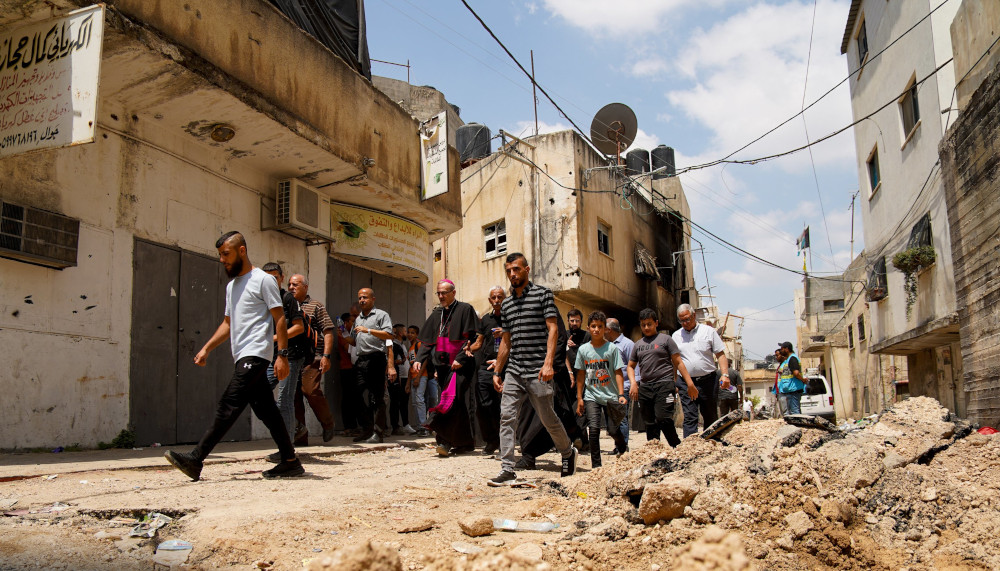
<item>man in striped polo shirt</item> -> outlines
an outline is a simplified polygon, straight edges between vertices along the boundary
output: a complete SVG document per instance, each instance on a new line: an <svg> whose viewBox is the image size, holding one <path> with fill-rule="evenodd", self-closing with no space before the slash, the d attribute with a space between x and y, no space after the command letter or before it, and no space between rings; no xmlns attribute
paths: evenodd
<svg viewBox="0 0 1000 571"><path fill-rule="evenodd" d="M554 359L558 342L558 313L552 292L547 288L531 283L528 278L530 268L524 254L512 253L506 257L505 271L511 286L511 295L504 299L501 310L503 332L494 370L493 384L497 391L502 393L500 434L501 472L487 483L492 486L503 486L515 480L514 465L515 432L518 410L525 399L529 400L563 458L561 476L565 477L575 474L576 451L554 409L552 380L555 373ZM505 380L499 376L498 371L505 371Z"/></svg>

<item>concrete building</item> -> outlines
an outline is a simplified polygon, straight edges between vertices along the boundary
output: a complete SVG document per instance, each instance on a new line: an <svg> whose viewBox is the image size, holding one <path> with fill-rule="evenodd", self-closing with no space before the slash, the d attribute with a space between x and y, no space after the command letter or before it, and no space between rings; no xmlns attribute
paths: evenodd
<svg viewBox="0 0 1000 571"><path fill-rule="evenodd" d="M472 303L479 311L486 311L488 292L493 285L509 286L504 273L505 256L512 252L523 252L529 260L533 281L553 289L561 314L576 306L586 315L592 310L602 310L621 321L625 335L638 336L637 313L646 306L659 309L661 328L673 331L678 327L675 309L681 301L697 304L691 267L688 226L669 211L677 211L684 220L690 213L678 178L639 176L624 198L619 190L624 180L607 168L607 160L572 131L561 131L518 140L507 139L507 146L462 170L463 228L435 244L434 279L449 278L456 281L459 299Z"/></svg>
<svg viewBox="0 0 1000 571"><path fill-rule="evenodd" d="M869 349L872 342L870 305L867 299L866 281L867 277L865 252L861 252L841 276L804 278L804 288L795 296L803 302L797 305L797 324L798 352L806 368L815 367L828 379L834 392L834 408L839 419L855 419L884 410L893 403L908 395L908 380L905 359L896 355L872 354Z"/></svg>
<svg viewBox="0 0 1000 571"><path fill-rule="evenodd" d="M0 187L5 231L0 264L0 340L12 362L0 376L0 449L109 441L124 428L133 428L139 444L194 442L210 421L217 398L231 375L231 359L225 345L213 353L206 368L194 367L192 358L222 319L226 279L216 258L215 239L230 229L245 232L252 262L281 261L287 273L306 274L314 298L327 301L332 314L340 314L361 286L375 287L378 305L400 320L423 319L432 240L461 227L458 154L448 148L450 192L422 201L419 123L395 102L265 0L108 0L104 13L94 142L0 157ZM0 0L0 34L17 42L17 29L93 4L82 0ZM288 199L316 219L315 230L278 225L278 181L290 181ZM63 250L31 251L29 230L42 224L69 237ZM367 244L351 243L343 232L352 215L361 226L369 223ZM227 436L235 440L265 434L249 422L248 412Z"/></svg>
<svg viewBox="0 0 1000 571"><path fill-rule="evenodd" d="M961 356L964 374L963 382L969 419L986 426L1000 426L1000 323L997 319L997 301L1000 297L1000 283L995 276L1000 263L997 238L1000 233L1000 207L997 200L1000 184L997 173L1000 150L1000 51L995 47L1000 40L1000 4L990 0L964 0L951 28L960 117L950 129L940 148L954 263L957 305L961 335Z"/></svg>
<svg viewBox="0 0 1000 571"><path fill-rule="evenodd" d="M961 385L962 372L951 238L937 147L954 114L941 112L952 107L955 83L949 27L960 5L957 0L942 4L932 0L889 2L881 0L852 0L841 47L850 69L850 90L854 118L858 123L854 127L865 242L865 269L868 275L870 310L868 349L873 354L906 356L910 395L930 395L960 415L966 414L967 400ZM902 253L909 258L909 278L895 267L894 257ZM926 245L933 249L934 259L916 257Z"/></svg>

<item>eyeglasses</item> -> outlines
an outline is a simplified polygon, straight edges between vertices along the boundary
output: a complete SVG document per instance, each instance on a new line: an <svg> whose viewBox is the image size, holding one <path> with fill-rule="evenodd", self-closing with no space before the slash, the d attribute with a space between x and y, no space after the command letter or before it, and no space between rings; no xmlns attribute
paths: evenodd
<svg viewBox="0 0 1000 571"><path fill-rule="evenodd" d="M454 291L447 291L445 292L435 292L436 296L441 297L450 294L454 293Z"/></svg>

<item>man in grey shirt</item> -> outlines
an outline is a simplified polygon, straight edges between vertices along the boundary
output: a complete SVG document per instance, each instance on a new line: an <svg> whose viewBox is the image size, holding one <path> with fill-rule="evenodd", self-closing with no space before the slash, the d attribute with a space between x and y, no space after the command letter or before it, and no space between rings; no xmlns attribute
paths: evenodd
<svg viewBox="0 0 1000 571"><path fill-rule="evenodd" d="M728 362L724 351L725 347L717 331L709 325L699 324L694 310L690 304L681 304L677 310L678 319L682 326L672 336L680 351L682 360L688 370L692 383L677 377L677 385L680 391L684 417L683 432L685 438L697 432L699 411L703 420L703 426L707 427L718 419L717 397L720 386L717 379L715 359L717 358L719 368L727 373L722 374L722 389L729 389Z"/></svg>
<svg viewBox="0 0 1000 571"><path fill-rule="evenodd" d="M375 416L384 400L387 377L394 379L397 373L394 363L386 356L388 340L390 351L393 334L393 325L390 317L385 311L375 308L375 294L371 288L361 288L358 293L358 302L360 313L355 321L353 343L356 348L358 356L353 368L358 422L362 429L362 434L355 438L354 442L381 443L384 439L375 428Z"/></svg>
<svg viewBox="0 0 1000 571"><path fill-rule="evenodd" d="M236 231L223 235L216 244L220 260L231 280L227 286L225 317L217 330L194 358L195 365L205 366L210 352L229 338L235 366L234 374L219 402L213 423L190 454L167 451L164 456L171 464L194 481L199 480L204 460L232 426L248 404L269 430L279 449L281 461L273 468L262 473L264 479L298 476L304 473L275 402L265 373L274 353L272 338L276 331L277 347L273 372L279 380L289 375L287 327L277 284L272 277L249 263L245 238Z"/></svg>

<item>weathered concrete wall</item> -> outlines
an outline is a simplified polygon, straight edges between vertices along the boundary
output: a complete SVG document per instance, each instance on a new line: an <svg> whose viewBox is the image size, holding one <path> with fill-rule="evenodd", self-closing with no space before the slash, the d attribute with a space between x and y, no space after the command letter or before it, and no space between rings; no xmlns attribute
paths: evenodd
<svg viewBox="0 0 1000 571"><path fill-rule="evenodd" d="M956 106L960 111L966 108L972 95L987 76L1000 62L1000 52L993 45L1000 33L1000 4L994 0L963 0L950 27L951 39L954 56L955 79L957 83L957 99Z"/></svg>
<svg viewBox="0 0 1000 571"><path fill-rule="evenodd" d="M964 371L964 388L970 419L992 426L1000 425L1000 323L996 306L1000 298L1000 248L997 243L1000 232L1000 144L1000 67L996 67L970 99L965 111L940 146L951 232L952 251L955 261L956 294L961 332L961 355Z"/></svg>
<svg viewBox="0 0 1000 571"><path fill-rule="evenodd" d="M535 232L536 216L530 168L508 157L496 154L463 170L462 193L466 211L463 229L435 244L442 249L442 260L435 263L435 281L446 276L456 281L461 298L483 311L491 285L508 285L503 270L504 256L485 259L482 227L504 219L507 227L507 253L521 251L529 258L534 281L553 289L563 312L574 306L585 312L597 309L611 312L620 311L625 320L634 320L634 314L648 305L661 310L661 326L668 328L675 325L673 293L634 274L633 250L637 240L653 252L657 237L666 223L650 211L650 204L642 202L632 209L621 208L620 197L606 191L615 188L606 171L595 171L584 187L582 170L604 164L573 132L565 131L531 138L535 151L522 145L517 148L545 171L538 174L537 245ZM597 246L597 227L599 219L611 227L610 255L599 252ZM657 260L658 265L670 265L669 258Z"/></svg>

